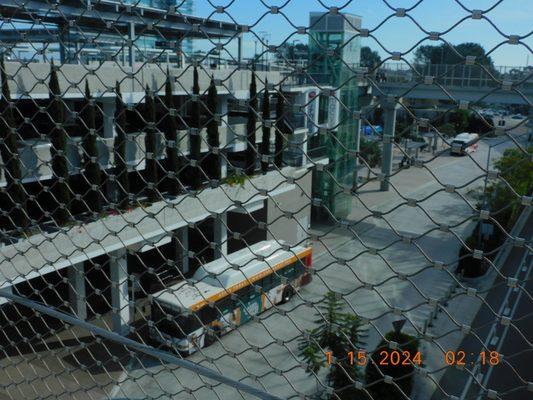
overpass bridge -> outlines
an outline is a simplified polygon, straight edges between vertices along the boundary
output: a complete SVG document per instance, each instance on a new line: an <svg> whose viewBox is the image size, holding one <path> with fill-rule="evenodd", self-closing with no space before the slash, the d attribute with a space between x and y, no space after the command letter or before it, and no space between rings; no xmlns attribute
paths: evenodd
<svg viewBox="0 0 533 400"><path fill-rule="evenodd" d="M492 67L485 69L477 65L457 64L451 65L435 64L411 67L404 63L385 63L377 72L374 77L376 84L372 85L372 94L376 96L391 95L411 99L444 100L450 100L473 103L478 102L504 104L533 104L533 67Z"/></svg>

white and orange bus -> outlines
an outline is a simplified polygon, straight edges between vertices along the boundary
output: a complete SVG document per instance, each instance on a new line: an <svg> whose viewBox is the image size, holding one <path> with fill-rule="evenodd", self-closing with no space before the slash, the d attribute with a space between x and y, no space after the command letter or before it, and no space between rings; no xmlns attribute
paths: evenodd
<svg viewBox="0 0 533 400"><path fill-rule="evenodd" d="M451 154L464 155L477 151L479 138L479 135L475 133L468 133L464 132L459 134L455 136L451 143L451 148L450 150Z"/></svg>
<svg viewBox="0 0 533 400"><path fill-rule="evenodd" d="M177 349L180 353L190 354L205 346L212 344L217 338L251 319L256 315L276 305L289 301L297 290L311 281L312 251L311 247L297 246L290 247L274 240L260 242L204 265L199 268L191 279L179 283L154 294L150 306L149 332L152 338L161 343Z"/></svg>

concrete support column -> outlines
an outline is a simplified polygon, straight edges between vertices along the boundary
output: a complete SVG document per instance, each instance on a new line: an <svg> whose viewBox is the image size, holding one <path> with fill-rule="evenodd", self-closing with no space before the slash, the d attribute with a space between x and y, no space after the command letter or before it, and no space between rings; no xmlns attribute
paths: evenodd
<svg viewBox="0 0 533 400"><path fill-rule="evenodd" d="M533 141L533 107L529 107L529 121L527 121L527 126L528 130L527 139L528 143L532 143Z"/></svg>
<svg viewBox="0 0 533 400"><path fill-rule="evenodd" d="M227 153L222 153L220 158L221 168L221 177L222 179L227 177L227 169L228 165L227 158Z"/></svg>
<svg viewBox="0 0 533 400"><path fill-rule="evenodd" d="M60 24L58 28L59 28L60 32L59 37L59 41L58 45L59 45L60 60L60 64L64 64L68 62L67 58L66 49L66 44L68 31L68 27L63 24Z"/></svg>
<svg viewBox="0 0 533 400"><path fill-rule="evenodd" d="M131 320L130 315L128 284L127 251L123 250L120 250L110 253L110 268L111 290L112 312L112 327L113 331L122 335L127 335L129 332L129 324Z"/></svg>
<svg viewBox="0 0 533 400"><path fill-rule="evenodd" d="M352 191L356 191L358 186L358 175L359 165L358 154L360 150L360 143L361 125L362 127L361 119L357 119L355 126L354 148L352 149L353 153L354 161L354 165L352 181Z"/></svg>
<svg viewBox="0 0 533 400"><path fill-rule="evenodd" d="M217 215L214 220L214 242L215 246L214 251L214 259L218 259L223 255L227 255L227 214L228 213L224 212Z"/></svg>
<svg viewBox="0 0 533 400"><path fill-rule="evenodd" d="M242 62L243 46L242 34L237 37L238 47L238 51L237 58L239 65L239 67Z"/></svg>
<svg viewBox="0 0 533 400"><path fill-rule="evenodd" d="M135 40L135 24L132 22L130 22L128 32L128 42L129 62L129 66L132 68L135 62L135 48L134 44Z"/></svg>
<svg viewBox="0 0 533 400"><path fill-rule="evenodd" d="M71 266L67 268L69 291L69 299L70 305L74 313L80 320L87 320L86 286L85 283L84 263L82 262Z"/></svg>
<svg viewBox="0 0 533 400"><path fill-rule="evenodd" d="M177 230L176 256L176 261L181 267L181 271L185 274L189 272L189 244L188 225Z"/></svg>
<svg viewBox="0 0 533 400"><path fill-rule="evenodd" d="M103 106L103 134L104 138L113 138L115 133L114 124L114 117L116 106L114 98L105 98L102 100Z"/></svg>
<svg viewBox="0 0 533 400"><path fill-rule="evenodd" d="M397 104L395 98L387 98L381 103L384 111L383 149L382 166L382 173L384 176L380 186L380 191L389 191L389 182L392 171L392 167L393 149L395 132L396 116L396 108Z"/></svg>

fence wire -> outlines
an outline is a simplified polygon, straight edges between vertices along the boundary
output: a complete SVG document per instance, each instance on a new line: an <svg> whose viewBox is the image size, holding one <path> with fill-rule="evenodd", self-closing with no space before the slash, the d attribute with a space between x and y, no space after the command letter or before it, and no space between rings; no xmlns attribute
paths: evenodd
<svg viewBox="0 0 533 400"><path fill-rule="evenodd" d="M218 5L210 1L120 0L0 0L0 157L0 399L482 399L526 399L533 390L533 377L529 363L533 349L531 254L533 172L532 115L533 70L530 66L498 67L493 60L501 51L530 59L533 33L506 32L500 25L512 12L529 14L531 5L492 0L484 9L470 9L468 1L417 1L404 8L377 0L366 24L364 6L351 0L335 5L288 0L276 6L264 1L233 1ZM454 7L454 16L441 31L430 26L440 7ZM399 49L391 48L391 36L409 32ZM478 45L476 26L491 31ZM464 44L449 39L463 35Z"/></svg>

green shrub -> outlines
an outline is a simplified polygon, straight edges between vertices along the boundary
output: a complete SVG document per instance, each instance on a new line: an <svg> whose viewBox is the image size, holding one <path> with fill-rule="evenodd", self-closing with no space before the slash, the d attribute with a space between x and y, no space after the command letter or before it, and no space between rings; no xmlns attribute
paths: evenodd
<svg viewBox="0 0 533 400"><path fill-rule="evenodd" d="M366 385L369 385L368 390L373 399L386 400L390 400L403 399L410 395L413 387L414 365L411 363L404 365L400 361L400 365L381 365L380 362L384 357L385 352L388 354L396 350L391 349L388 344L391 340L399 344L396 351L402 352L406 352L410 355L410 359L414 361L415 356L419 350L419 341L406 334L394 332L390 332L385 335L386 340L383 340L378 347L373 353L371 359L368 363L366 369ZM391 384L385 384L383 381L383 375L387 375L392 377L395 383L405 395L403 395L397 387ZM390 360L390 356L388 356L387 360Z"/></svg>

